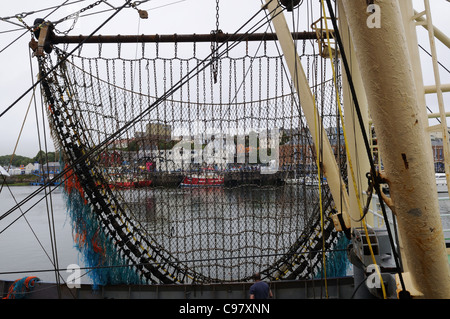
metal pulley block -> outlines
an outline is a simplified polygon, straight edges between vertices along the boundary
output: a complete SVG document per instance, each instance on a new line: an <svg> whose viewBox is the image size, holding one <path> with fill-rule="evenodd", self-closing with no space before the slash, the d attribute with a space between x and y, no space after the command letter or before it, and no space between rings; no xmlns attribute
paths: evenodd
<svg viewBox="0 0 450 319"><path fill-rule="evenodd" d="M297 7L300 2L300 0L280 0L281 5L286 8L287 11L291 11L296 7Z"/></svg>
<svg viewBox="0 0 450 319"><path fill-rule="evenodd" d="M138 10L139 16L141 19L148 19L148 12L144 10Z"/></svg>

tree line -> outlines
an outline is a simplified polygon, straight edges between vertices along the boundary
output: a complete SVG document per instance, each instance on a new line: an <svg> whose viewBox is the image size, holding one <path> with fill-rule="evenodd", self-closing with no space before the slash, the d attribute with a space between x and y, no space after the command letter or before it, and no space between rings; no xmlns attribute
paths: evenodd
<svg viewBox="0 0 450 319"><path fill-rule="evenodd" d="M45 153L44 151L40 151L32 158L19 155L6 155L0 156L0 165L7 167L11 164L11 166L19 167L23 164L25 166L30 163L38 163L43 164L47 162L58 162L60 158L59 152L49 152Z"/></svg>

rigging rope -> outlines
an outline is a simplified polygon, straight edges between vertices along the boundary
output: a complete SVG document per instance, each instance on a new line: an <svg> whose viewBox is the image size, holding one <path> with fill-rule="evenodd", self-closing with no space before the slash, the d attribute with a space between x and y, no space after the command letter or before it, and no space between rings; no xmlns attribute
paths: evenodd
<svg viewBox="0 0 450 319"><path fill-rule="evenodd" d="M359 123L360 124L368 159L370 163L375 189L377 193L377 196L381 199L381 194L380 184L376 175L376 171L371 154L370 147L367 135L364 126L358 101L354 87L352 78L345 52L337 25L336 20L332 6L330 0L327 0L327 4L333 26L335 32L336 38L342 58L346 74L348 78L350 90L357 114ZM396 250L393 238L392 233L389 227L386 227L392 250L402 289L405 293L406 289L401 271L398 254ZM380 200L380 203L384 219L386 221L388 220L384 202Z"/></svg>
<svg viewBox="0 0 450 319"><path fill-rule="evenodd" d="M59 64L63 62L71 55L82 46L84 42L85 42L96 33L113 18L124 8L132 1L130 0L126 0L126 3L117 10L98 27L83 41L78 45L70 52L65 56L61 58L63 59L56 64L52 70L49 70L47 74L43 74L41 78L40 77L37 81L18 98L1 113L0 114L0 118L16 105L17 103L40 83L41 83L42 79L49 75L52 72L56 69Z"/></svg>
<svg viewBox="0 0 450 319"><path fill-rule="evenodd" d="M367 226L365 221L364 216L363 210L360 198L360 193L357 186L354 172L351 157L348 148L346 148L347 159L351 174L354 189L360 214L361 219L366 236L366 238L368 245L373 264L377 266L377 264L372 246L368 232ZM324 0L321 0L321 2L325 24L328 51L330 59L332 59L333 55L331 47L330 37L325 7ZM348 145L347 137L341 105L339 93L340 92L336 91L336 102L340 115L345 143L345 145ZM379 267L375 267L377 273L380 279L382 291L384 299L386 299L386 291L383 279L380 272ZM337 88L336 75L335 69L333 63L331 63L332 70L333 74L333 79Z"/></svg>
<svg viewBox="0 0 450 319"><path fill-rule="evenodd" d="M5 19L17 18L20 17L24 26L27 30L0 51L0 55L3 52L14 43L30 31L28 26L23 22L23 18L30 14L48 10L53 9L55 9L53 11L48 14L44 17L44 20L59 9L60 8L66 5L68 5L68 0L66 0L63 4L46 9L30 12L23 13L19 15L16 15L12 17L2 18L0 18L0 20L5 21L7 21L11 23L12 22ZM78 0L80 1L76 1L76 2L83 1L85 0Z"/></svg>

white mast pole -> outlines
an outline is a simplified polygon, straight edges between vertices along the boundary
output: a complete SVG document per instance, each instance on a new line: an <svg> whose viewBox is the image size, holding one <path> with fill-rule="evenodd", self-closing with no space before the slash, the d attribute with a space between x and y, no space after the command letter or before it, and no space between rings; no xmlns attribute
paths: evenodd
<svg viewBox="0 0 450 319"><path fill-rule="evenodd" d="M362 203L366 202L367 197L364 193L368 186L365 174L370 172L370 163L367 158L367 154L361 127L358 122L354 103L348 83L348 78L346 72L342 72L343 101L344 111L344 123L346 128L347 140L352 142L345 146L348 150L355 167L355 174L359 189L355 190L351 183L351 179L349 177L349 185L348 189L352 220L352 228L357 227L362 227L362 221L354 222L361 219L360 212L356 196L356 191L358 191ZM370 131L368 110L366 97L360 71L354 57L355 53L353 44L351 42L345 13L341 8L341 2L338 2L339 21L339 30L347 58L354 86L357 96L362 118L366 126L364 127L366 135L370 137L369 130ZM367 224L373 227L373 215L369 214L366 217ZM350 167L348 163L348 176L351 176Z"/></svg>
<svg viewBox="0 0 450 319"><path fill-rule="evenodd" d="M389 184L393 208L396 215L401 239L404 246L404 254L414 287L427 298L450 298L450 273L440 216L431 150L427 145L427 136L418 102L412 64L408 50L406 37L398 0L376 0L376 6L381 18L381 27L369 27L368 21L373 13L368 10L368 2L364 0L342 0L364 85L370 113L372 117L383 159L385 175Z"/></svg>
<svg viewBox="0 0 450 319"><path fill-rule="evenodd" d="M287 65L289 70L303 110L314 141L318 141L322 136L323 160L322 167L335 204L338 212L342 214L346 227L351 228L351 223L349 213L349 202L347 190L338 167L333 150L321 123L322 123L317 111L313 96L299 57L294 44L292 36L277 0L266 0L267 10L272 17L272 21ZM319 148L319 145L314 146Z"/></svg>

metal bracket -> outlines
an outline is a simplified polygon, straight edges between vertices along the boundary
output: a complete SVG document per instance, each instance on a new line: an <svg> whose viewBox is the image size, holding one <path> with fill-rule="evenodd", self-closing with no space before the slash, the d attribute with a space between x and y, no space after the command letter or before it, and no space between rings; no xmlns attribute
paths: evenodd
<svg viewBox="0 0 450 319"><path fill-rule="evenodd" d="M379 251L378 240L377 236L372 228L367 229L369 239L367 239L364 229L360 228L353 228L353 245L356 256L365 264L367 264L366 260L366 256L370 256L371 255L369 247L369 242L370 239L370 244L372 248L374 255L379 255Z"/></svg>
<svg viewBox="0 0 450 319"><path fill-rule="evenodd" d="M50 22L43 22L37 26L35 22L35 30L34 34L38 40L36 47L36 43L32 41L29 46L34 50L34 56L43 56L47 53L50 53L52 51L53 47L51 40L54 36L53 29L53 24Z"/></svg>

